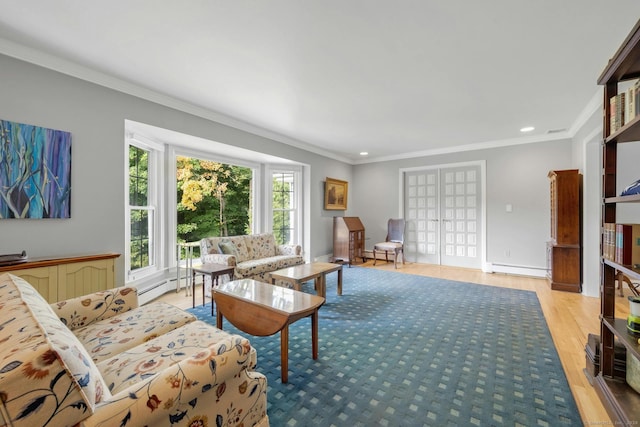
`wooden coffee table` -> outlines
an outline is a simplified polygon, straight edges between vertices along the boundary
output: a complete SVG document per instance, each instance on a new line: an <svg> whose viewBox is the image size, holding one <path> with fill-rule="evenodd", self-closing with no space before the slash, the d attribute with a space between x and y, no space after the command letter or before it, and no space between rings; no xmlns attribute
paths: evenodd
<svg viewBox="0 0 640 427"><path fill-rule="evenodd" d="M342 264L319 262L299 265L275 271L271 273L271 280L274 285L278 279L291 283L296 291L300 291L302 283L313 279L315 283L315 288L318 295L326 299L326 274L336 271L338 272L337 295L342 295L342 278L343 268Z"/></svg>
<svg viewBox="0 0 640 427"><path fill-rule="evenodd" d="M218 328L222 329L223 317L243 332L256 336L270 336L280 332L281 358L281 383L288 383L288 351L289 325L305 317L311 317L312 347L312 356L314 360L318 358L318 311L325 301L323 297L309 294L290 289L256 281L251 279L242 279L221 284L213 290L213 296L217 305L217 312L216 323Z"/></svg>
<svg viewBox="0 0 640 427"><path fill-rule="evenodd" d="M210 275L212 284L212 295L214 287L218 286L219 278L221 275L228 274L233 278L235 267L221 264L209 263L198 265L191 267L193 276L192 285L195 285L195 278L198 273L203 275L202 295L203 305L205 304L205 290L204 275ZM212 296L211 310L211 315L214 316L214 301ZM195 294L192 290L192 307L195 307Z"/></svg>

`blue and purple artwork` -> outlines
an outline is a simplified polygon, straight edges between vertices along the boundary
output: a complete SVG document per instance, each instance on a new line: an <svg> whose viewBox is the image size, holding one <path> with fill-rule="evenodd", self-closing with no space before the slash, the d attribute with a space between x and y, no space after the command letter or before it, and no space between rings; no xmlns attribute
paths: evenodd
<svg viewBox="0 0 640 427"><path fill-rule="evenodd" d="M0 120L0 219L9 218L70 218L71 171L71 134L68 132L8 121Z"/></svg>

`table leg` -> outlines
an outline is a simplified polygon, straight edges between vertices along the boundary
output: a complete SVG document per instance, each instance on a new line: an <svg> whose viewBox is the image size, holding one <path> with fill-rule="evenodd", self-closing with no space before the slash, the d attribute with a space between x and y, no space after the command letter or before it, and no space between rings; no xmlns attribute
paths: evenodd
<svg viewBox="0 0 640 427"><path fill-rule="evenodd" d="M318 357L318 319L318 309L316 309L311 316L312 330L312 356L315 361Z"/></svg>
<svg viewBox="0 0 640 427"><path fill-rule="evenodd" d="M196 274L195 269L192 274L192 279L191 286L193 287L195 284L195 280ZM192 308L195 308L195 294L192 288Z"/></svg>
<svg viewBox="0 0 640 427"><path fill-rule="evenodd" d="M213 294L214 284L216 288L218 286L219 276L217 276L214 278L212 274L212 279L211 298L211 314L213 317L214 313L214 301ZM203 292L203 306L204 304L204 290Z"/></svg>
<svg viewBox="0 0 640 427"><path fill-rule="evenodd" d="M326 275L327 274L323 273L317 278L318 284L318 290L317 295L321 296L326 299Z"/></svg>
<svg viewBox="0 0 640 427"><path fill-rule="evenodd" d="M337 291L337 295L342 295L342 286L343 270L341 265L338 271L338 278Z"/></svg>
<svg viewBox="0 0 640 427"><path fill-rule="evenodd" d="M289 334L288 323L281 331L281 383L288 383L288 340Z"/></svg>
<svg viewBox="0 0 640 427"><path fill-rule="evenodd" d="M216 315L216 327L221 330L222 330L223 320L223 316L219 309Z"/></svg>
<svg viewBox="0 0 640 427"><path fill-rule="evenodd" d="M203 302L202 304L204 307L205 303L205 275L203 274L202 292L202 300ZM213 288L213 274L211 274L211 278L212 290Z"/></svg>
<svg viewBox="0 0 640 427"><path fill-rule="evenodd" d="M186 296L189 296L189 292L193 292L194 279L193 281L193 275L191 274L193 266L193 247L189 245L188 250L186 266L186 278L187 276L186 285Z"/></svg>
<svg viewBox="0 0 640 427"><path fill-rule="evenodd" d="M180 275L180 262L181 250L181 246L179 243L176 245L177 261L176 270L177 276L176 293L179 292L181 278Z"/></svg>

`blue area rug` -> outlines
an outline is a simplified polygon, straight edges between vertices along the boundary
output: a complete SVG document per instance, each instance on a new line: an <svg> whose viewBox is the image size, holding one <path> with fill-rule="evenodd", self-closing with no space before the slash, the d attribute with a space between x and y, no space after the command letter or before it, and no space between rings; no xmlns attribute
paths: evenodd
<svg viewBox="0 0 640 427"><path fill-rule="evenodd" d="M258 370L268 377L268 414L273 427L290 426L536 426L582 425L580 417L535 293L364 268L344 267L343 296L336 296L336 273L327 277L327 301L319 312L319 359L313 360L311 356L310 318L305 318L291 325L289 351L289 382L283 385L280 380L280 336L249 337L258 354ZM201 319L216 325L208 304L191 310ZM225 320L223 329L246 336ZM314 292L310 281L302 287L305 291Z"/></svg>

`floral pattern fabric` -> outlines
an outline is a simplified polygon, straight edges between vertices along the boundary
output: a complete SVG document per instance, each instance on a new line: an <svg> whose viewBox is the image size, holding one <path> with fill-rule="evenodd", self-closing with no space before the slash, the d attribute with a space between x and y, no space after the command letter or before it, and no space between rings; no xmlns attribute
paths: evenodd
<svg viewBox="0 0 640 427"><path fill-rule="evenodd" d="M110 396L99 371L78 339L58 319L45 299L26 280L10 274L0 275L0 340L3 344L0 348L0 396L2 400L2 415L10 419L3 421L14 426L59 426L72 425L91 415L98 403Z"/></svg>
<svg viewBox="0 0 640 427"><path fill-rule="evenodd" d="M196 320L195 316L170 304L162 303L152 303L101 321L90 324L75 330L74 333L89 352L92 358L96 363L143 343Z"/></svg>
<svg viewBox="0 0 640 427"><path fill-rule="evenodd" d="M0 425L27 426L188 426L268 426L265 376L251 370L257 356L246 338L235 336L199 321L185 321L188 316L153 303L137 308L137 295L128 288L120 288L50 305L23 279L7 274L0 276L0 341L5 343L0 349ZM94 362L82 343L73 332L87 332L93 324L111 324L117 337L109 338L109 326L98 330L106 339L102 342L105 357L98 363ZM145 335L144 329L153 325L152 319L162 317L163 329ZM92 343L91 333L82 336ZM174 325L170 313L176 316Z"/></svg>

